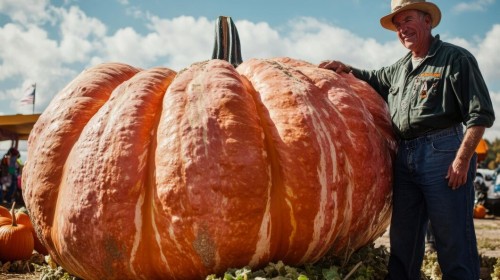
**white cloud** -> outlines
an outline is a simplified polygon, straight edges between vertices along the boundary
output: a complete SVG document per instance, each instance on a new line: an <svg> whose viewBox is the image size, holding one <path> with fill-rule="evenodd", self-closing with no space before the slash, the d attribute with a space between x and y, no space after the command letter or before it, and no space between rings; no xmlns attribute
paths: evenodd
<svg viewBox="0 0 500 280"><path fill-rule="evenodd" d="M478 44L476 56L479 65L484 76L486 82L490 89L494 89L490 94L497 119L493 127L486 130L486 138L491 139L500 138L500 79L499 81L500 73L500 58L498 55L498 46L500 42L500 24L497 24L487 33L485 39Z"/></svg>
<svg viewBox="0 0 500 280"><path fill-rule="evenodd" d="M461 2L454 6L452 10L456 13L460 13L474 11L485 11L489 5L494 4L495 0L474 0L476 1L468 2Z"/></svg>
<svg viewBox="0 0 500 280"><path fill-rule="evenodd" d="M240 39L243 61L252 58L266 58L275 57L280 55L284 55L284 53L288 48L286 43L277 31L271 28L268 23L263 22L257 23L250 22L250 21L243 20L241 21L236 21L235 23L237 27ZM212 40L211 44L214 44L212 35L211 41Z"/></svg>
<svg viewBox="0 0 500 280"><path fill-rule="evenodd" d="M499 82L498 80L500 76L500 58L498 54L499 47L500 41L500 24L495 24L492 28L486 35L486 37L478 44L477 51L475 54L479 64L484 74L486 80L492 82Z"/></svg>
<svg viewBox="0 0 500 280"><path fill-rule="evenodd" d="M48 10L49 0L2 0L0 3L0 11L8 15L14 22L23 24L23 25L40 23L45 21L50 20L51 16Z"/></svg>
<svg viewBox="0 0 500 280"><path fill-rule="evenodd" d="M485 135L486 138L491 139L500 138L500 112L500 58L498 55L498 45L500 41L500 23L492 26L491 30L486 34L484 38L479 38L474 42L469 42L461 38L445 38L445 40L452 43L463 47L469 50L476 58L486 83L490 90L490 94L497 119L492 128L487 129Z"/></svg>
<svg viewBox="0 0 500 280"><path fill-rule="evenodd" d="M152 33L158 36L158 38L150 38L152 44L147 46L148 51L159 57L159 61L168 63L166 66L175 70L180 70L190 65L195 62L210 59L212 54L214 36L213 32L214 26L214 22L202 17L196 19L192 17L183 16L172 19L163 19L153 16L150 20L149 28L151 29Z"/></svg>
<svg viewBox="0 0 500 280"><path fill-rule="evenodd" d="M65 63L82 62L86 62L89 56L93 51L98 50L106 34L106 27L102 22L97 19L88 17L85 13L75 6L71 6L69 10L63 9L57 9L61 21L60 28L61 39L59 48L62 58Z"/></svg>
<svg viewBox="0 0 500 280"><path fill-rule="evenodd" d="M37 95L37 102L46 105L52 95L48 95L46 91L52 91L63 85L67 79L76 73L68 67L65 67L56 42L48 38L46 31L32 24L27 28L14 24L8 24L0 29L0 45L3 46L0 50L0 60L2 64L0 68L0 80L19 79L20 82L18 87L6 90L1 94L12 98L9 103L10 107L15 110L19 109L19 100L26 83L36 82L38 88L42 90L42 93Z"/></svg>
<svg viewBox="0 0 500 280"><path fill-rule="evenodd" d="M397 40L382 44L371 38L363 38L345 29L310 18L300 18L289 22L287 27L281 28L288 31L281 33L264 22L256 23L245 21L236 21L240 37L243 59L256 58L267 58L281 56L285 56L297 58L316 64L326 59L336 59L364 68L374 69L394 62L407 52ZM213 36L208 39L213 40Z"/></svg>
<svg viewBox="0 0 500 280"><path fill-rule="evenodd" d="M152 33L143 36L131 28L125 28L119 30L111 36L103 39L101 60L106 61L113 61L122 62L140 67L146 67L155 61L159 57L158 52L161 46L158 42L159 42L158 34Z"/></svg>
<svg viewBox="0 0 500 280"><path fill-rule="evenodd" d="M281 39L287 42L286 56L297 57L314 63L318 63L323 60L328 59L333 59L340 60L358 67L370 69L375 69L393 63L407 52L396 39L388 43L382 44L371 38L363 38L345 29L325 23L319 21L311 18L302 18L302 19L291 22L290 27L289 36Z"/></svg>
<svg viewBox="0 0 500 280"><path fill-rule="evenodd" d="M490 92L490 94L495 111L496 117L496 121L492 127L491 128L487 128L484 135L484 138L491 140L498 138L500 139L500 119L499 121L500 115L500 92Z"/></svg>
<svg viewBox="0 0 500 280"><path fill-rule="evenodd" d="M203 17L195 18L186 16L168 19L142 14L149 22L147 32L139 32L131 27L124 27L110 34L103 22L87 15L77 7L57 8L48 5L46 1L30 0L34 6L17 4L18 0L1 0L0 11L12 17L12 22L0 27L0 82L12 84L9 88L0 90L0 113L18 113L20 95L27 82L37 82L37 111L41 111L55 94L60 90L85 67L108 61L117 61L143 68L155 66L164 66L179 71L195 62L210 59L214 42L214 22ZM311 18L298 18L277 30L264 22L256 23L244 20L236 22L240 36L243 59L288 56L316 63L326 59L336 59L362 68L375 69L394 62L407 52L395 37L391 42L381 43L371 38L363 38L346 29ZM480 38L474 42L468 42L461 38L444 39L465 47L476 56L488 85L495 92L491 93L495 108L500 108L500 84L496 81L500 75L500 59L497 55L497 46L500 39L500 25L494 25L484 38ZM58 30L59 38L50 37L47 30L43 29L41 22L51 22ZM487 137L500 137L500 122L497 122L494 128L487 130ZM33 18L27 17L28 13L33 13ZM6 102L10 108L5 107Z"/></svg>
<svg viewBox="0 0 500 280"><path fill-rule="evenodd" d="M48 32L42 28L43 23L35 24L27 21L19 20L0 27L0 52L0 60L2 64L0 68L0 81L11 80L18 80L17 87L3 90L0 94L9 97L8 108L0 107L1 113L24 113L31 112L31 106L20 106L19 102L22 91L26 83L37 82L37 88L36 102L38 112L44 109L56 93L73 77L80 71L73 68L75 62L87 63L92 52L98 50L106 31L105 26L97 19L87 17L77 6L67 9L45 6L45 15L51 14L51 17L35 16L41 20L57 23L59 29L60 41L49 37ZM33 9L27 5L20 5L17 14L21 15L30 13ZM8 11L11 7L2 6L2 12Z"/></svg>

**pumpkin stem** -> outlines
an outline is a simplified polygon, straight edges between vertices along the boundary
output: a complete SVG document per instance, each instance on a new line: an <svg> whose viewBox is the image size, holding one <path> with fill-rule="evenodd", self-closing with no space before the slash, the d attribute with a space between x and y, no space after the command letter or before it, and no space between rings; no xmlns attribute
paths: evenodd
<svg viewBox="0 0 500 280"><path fill-rule="evenodd" d="M11 210L12 222L12 226L15 227L17 226L17 222L15 212L15 208L16 202L13 202Z"/></svg>
<svg viewBox="0 0 500 280"><path fill-rule="evenodd" d="M237 29L234 23L230 17L223 16L219 16L216 22L215 35L215 41L212 59L218 59L225 60L232 64L235 67L242 63L241 51L239 37Z"/></svg>

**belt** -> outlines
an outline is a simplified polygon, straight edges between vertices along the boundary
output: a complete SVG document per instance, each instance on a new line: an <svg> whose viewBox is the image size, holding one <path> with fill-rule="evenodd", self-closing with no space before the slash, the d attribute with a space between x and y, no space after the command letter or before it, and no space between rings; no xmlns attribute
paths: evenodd
<svg viewBox="0 0 500 280"><path fill-rule="evenodd" d="M455 134L459 135L463 135L463 128L462 124L457 124L455 125L447 128L428 131L415 137L408 138L404 138L400 137L400 141L406 141L404 142L425 138L431 138L435 139L441 137L447 136Z"/></svg>

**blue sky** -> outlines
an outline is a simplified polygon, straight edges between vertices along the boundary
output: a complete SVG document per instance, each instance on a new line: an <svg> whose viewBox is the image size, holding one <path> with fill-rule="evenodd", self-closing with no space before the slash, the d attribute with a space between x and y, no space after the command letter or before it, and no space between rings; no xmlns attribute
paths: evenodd
<svg viewBox="0 0 500 280"><path fill-rule="evenodd" d="M251 1L229 0L189 0L181 1L151 0L0 0L0 114L32 113L32 106L19 104L24 89L31 83L37 83L37 91L35 112L42 112L55 94L84 69L93 65L108 61L118 61L145 68L162 65L178 71L200 60L209 59L212 52L214 21L219 15L231 16L236 23L240 34L243 58L288 56L316 63L326 59L337 59L360 67L372 69L393 63L406 52L397 39L395 34L380 27L378 20L390 10L390 0L311 0L307 1L289 0L255 0ZM445 40L466 47L476 56L488 86L498 115L500 110L500 0L459 0L455 1L434 1L441 9L443 16L441 23L433 32ZM500 120L491 128L485 134L488 139L500 138Z"/></svg>

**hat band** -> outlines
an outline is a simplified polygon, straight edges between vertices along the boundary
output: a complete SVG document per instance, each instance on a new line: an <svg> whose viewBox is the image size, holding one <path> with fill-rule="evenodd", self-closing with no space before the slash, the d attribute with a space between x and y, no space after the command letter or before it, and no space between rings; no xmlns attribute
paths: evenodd
<svg viewBox="0 0 500 280"><path fill-rule="evenodd" d="M401 9L405 6L408 6L406 5L401 5L394 7L392 10L393 14L394 13Z"/></svg>
<svg viewBox="0 0 500 280"><path fill-rule="evenodd" d="M403 7L404 6L399 5L399 6L394 7L392 11L393 13L397 11Z"/></svg>

